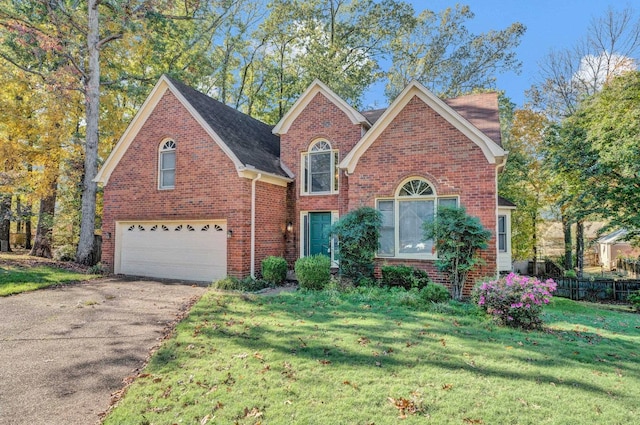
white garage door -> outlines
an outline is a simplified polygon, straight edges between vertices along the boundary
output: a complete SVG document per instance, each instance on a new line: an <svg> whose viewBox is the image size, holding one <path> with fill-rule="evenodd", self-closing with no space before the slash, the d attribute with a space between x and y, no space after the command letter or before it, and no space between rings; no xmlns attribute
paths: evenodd
<svg viewBox="0 0 640 425"><path fill-rule="evenodd" d="M227 273L227 242L226 221L189 221L175 222L121 222L117 224L115 272L120 274L199 281L211 281L225 277Z"/></svg>

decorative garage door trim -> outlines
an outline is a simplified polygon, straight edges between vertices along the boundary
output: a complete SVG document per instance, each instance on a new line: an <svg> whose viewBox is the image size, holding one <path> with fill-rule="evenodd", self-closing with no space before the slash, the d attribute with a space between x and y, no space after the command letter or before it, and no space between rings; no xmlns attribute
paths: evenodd
<svg viewBox="0 0 640 425"><path fill-rule="evenodd" d="M227 224L225 220L172 220L170 221L124 221L116 222L116 239L114 273L159 278L210 282L217 279L224 278L227 274Z"/></svg>

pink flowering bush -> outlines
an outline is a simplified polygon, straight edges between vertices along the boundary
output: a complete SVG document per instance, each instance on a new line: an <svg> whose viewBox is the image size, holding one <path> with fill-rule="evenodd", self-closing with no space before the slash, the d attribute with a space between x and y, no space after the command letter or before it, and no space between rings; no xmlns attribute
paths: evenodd
<svg viewBox="0 0 640 425"><path fill-rule="evenodd" d="M556 288L556 284L551 278L543 282L535 278L527 277L511 273L505 277L480 283L473 289L473 296L479 307L495 318L502 324L513 327L528 329L539 328L542 322L540 317L544 306L549 303Z"/></svg>

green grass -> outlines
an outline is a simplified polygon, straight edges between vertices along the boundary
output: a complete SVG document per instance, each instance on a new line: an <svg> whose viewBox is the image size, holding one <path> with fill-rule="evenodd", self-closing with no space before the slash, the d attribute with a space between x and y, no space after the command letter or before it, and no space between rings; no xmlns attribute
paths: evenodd
<svg viewBox="0 0 640 425"><path fill-rule="evenodd" d="M347 294L334 291L285 293L274 297L247 296L209 292L195 306L170 339L154 355L143 373L129 388L124 398L106 418L105 424L377 424L625 424L637 422L640 411L640 314L613 311L560 299L554 300L545 313L546 331L527 332L499 327L477 313L472 306L454 303L432 306L429 311L418 311L405 305L412 302L406 295L374 289L363 289Z"/></svg>
<svg viewBox="0 0 640 425"><path fill-rule="evenodd" d="M65 284L87 280L97 277L96 275L90 275L70 271L54 267L39 265L41 266L26 267L11 265L0 264L0 296L6 296L44 288L55 285Z"/></svg>

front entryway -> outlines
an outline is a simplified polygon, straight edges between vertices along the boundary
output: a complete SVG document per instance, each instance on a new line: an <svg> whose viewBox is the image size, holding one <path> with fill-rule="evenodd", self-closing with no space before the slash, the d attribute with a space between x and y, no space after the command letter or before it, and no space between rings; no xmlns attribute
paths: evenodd
<svg viewBox="0 0 640 425"><path fill-rule="evenodd" d="M316 213L309 213L309 229L308 242L309 246L308 251L309 255L313 255L320 254L328 256L331 256L330 245L331 212L318 212Z"/></svg>

